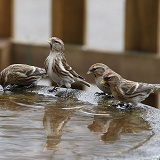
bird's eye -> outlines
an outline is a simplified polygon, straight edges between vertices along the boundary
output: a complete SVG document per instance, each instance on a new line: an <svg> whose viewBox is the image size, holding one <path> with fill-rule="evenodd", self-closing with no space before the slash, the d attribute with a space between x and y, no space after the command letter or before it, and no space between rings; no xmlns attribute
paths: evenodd
<svg viewBox="0 0 160 160"><path fill-rule="evenodd" d="M107 80L111 80L111 77L107 77Z"/></svg>
<svg viewBox="0 0 160 160"><path fill-rule="evenodd" d="M56 42L58 45L59 42L55 40L55 44Z"/></svg>

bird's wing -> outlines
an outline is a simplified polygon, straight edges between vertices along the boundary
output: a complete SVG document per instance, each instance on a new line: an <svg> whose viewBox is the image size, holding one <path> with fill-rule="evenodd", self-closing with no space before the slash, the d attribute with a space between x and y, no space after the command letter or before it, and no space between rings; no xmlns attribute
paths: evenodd
<svg viewBox="0 0 160 160"><path fill-rule="evenodd" d="M63 57L62 63L65 69L69 72L75 77L77 77L84 80L84 78L78 74L73 70L71 66L69 66L69 63L68 65L67 61L65 57Z"/></svg>
<svg viewBox="0 0 160 160"><path fill-rule="evenodd" d="M24 65L14 64L16 65L12 65L7 68L5 68L7 69L3 71L6 72L6 83L13 84L20 83L18 82L22 80L20 79L25 79L27 77L26 72L26 66Z"/></svg>
<svg viewBox="0 0 160 160"><path fill-rule="evenodd" d="M136 93L140 92L143 93L148 93L146 94L153 92L154 90L154 85L150 84L142 83L138 83L138 86L135 92Z"/></svg>
<svg viewBox="0 0 160 160"><path fill-rule="evenodd" d="M24 64L20 65L16 65L12 67L12 73L15 74L16 74L23 77L34 76L40 76L44 74L46 74L46 73L45 69L37 67Z"/></svg>
<svg viewBox="0 0 160 160"><path fill-rule="evenodd" d="M24 84L27 83L31 83L37 80L38 77L43 75L44 73L45 75L45 69L43 69L36 67L23 64L22 65L19 64L15 65L14 65L10 67L12 68L8 69L8 73L7 78L8 83L14 83L12 84L21 83L19 84L24 83Z"/></svg>
<svg viewBox="0 0 160 160"><path fill-rule="evenodd" d="M123 90L126 94L132 94L136 91L137 87L138 87L136 82L130 81L123 79L121 85L123 86L121 86Z"/></svg>
<svg viewBox="0 0 160 160"><path fill-rule="evenodd" d="M33 67L32 66L24 65L17 64L17 65L10 66L12 67L8 70L10 77L11 75L15 77L18 76L23 77L27 77L27 75L31 74L33 71Z"/></svg>
<svg viewBox="0 0 160 160"><path fill-rule="evenodd" d="M130 81L124 79L122 82L121 87L124 93L129 96L129 95L133 95L137 96L135 95L140 95L152 92L152 87L150 86L145 85L145 83L141 83Z"/></svg>

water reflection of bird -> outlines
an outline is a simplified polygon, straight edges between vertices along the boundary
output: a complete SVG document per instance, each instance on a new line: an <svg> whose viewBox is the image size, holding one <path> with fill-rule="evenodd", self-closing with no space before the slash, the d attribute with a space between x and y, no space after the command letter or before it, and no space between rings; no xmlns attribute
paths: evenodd
<svg viewBox="0 0 160 160"><path fill-rule="evenodd" d="M36 85L41 78L46 75L46 73L45 69L37 67L24 64L14 64L9 66L0 72L0 84L4 89L5 90L13 90L15 87L20 86L24 86L28 88L36 86Z"/></svg>
<svg viewBox="0 0 160 160"><path fill-rule="evenodd" d="M43 125L46 131L47 136L47 140L45 146L46 149L50 150L56 148L57 146L61 141L61 136L63 135L63 131L66 124L69 120L73 112L73 110L66 110L59 108L53 108L53 106L51 107L46 107L45 110L45 114L43 120Z"/></svg>
<svg viewBox="0 0 160 160"><path fill-rule="evenodd" d="M48 42L50 45L50 53L46 60L45 61L45 68L48 75L53 81L57 83L57 84L58 85L51 90L49 91L55 91L56 87L58 86L60 87L63 85L67 87L68 88L70 88L72 83L77 82L79 82L89 87L90 87L90 84L83 79L85 78L82 77L73 70L68 64L64 55L64 44L62 40L58 38L54 37L53 37L49 39Z"/></svg>
<svg viewBox="0 0 160 160"><path fill-rule="evenodd" d="M129 113L123 116L113 118L109 117L101 116L94 116L94 120L92 124L88 125L89 130L93 132L100 132L101 134L101 140L106 144L112 144L114 143L122 137L120 136L130 133L134 133L132 134L144 132L145 130L149 130L149 126L147 122L146 122L141 118L135 118L135 116L131 116L131 113Z"/></svg>

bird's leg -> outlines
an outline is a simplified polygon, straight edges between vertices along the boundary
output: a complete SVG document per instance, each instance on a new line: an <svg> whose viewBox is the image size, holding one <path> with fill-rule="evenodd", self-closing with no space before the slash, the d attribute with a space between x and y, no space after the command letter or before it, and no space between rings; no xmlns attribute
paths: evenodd
<svg viewBox="0 0 160 160"><path fill-rule="evenodd" d="M4 87L4 92L7 91L11 91L17 87L19 86L15 84L9 84L11 85L6 85L8 86Z"/></svg>
<svg viewBox="0 0 160 160"><path fill-rule="evenodd" d="M127 103L126 108L127 109L131 109L134 105L131 103Z"/></svg>
<svg viewBox="0 0 160 160"><path fill-rule="evenodd" d="M106 95L106 93L102 92L97 92L94 94L98 96L102 95Z"/></svg>
<svg viewBox="0 0 160 160"><path fill-rule="evenodd" d="M108 95L110 94L106 95L108 98L114 98L114 96L112 94Z"/></svg>
<svg viewBox="0 0 160 160"><path fill-rule="evenodd" d="M119 104L122 108L123 107L128 110L129 108L130 110L133 106L133 104L131 103L119 102Z"/></svg>
<svg viewBox="0 0 160 160"><path fill-rule="evenodd" d="M119 101L118 103L115 103L111 105L113 106L120 109L121 110L130 110L133 106L133 104L131 103L127 103Z"/></svg>
<svg viewBox="0 0 160 160"><path fill-rule="evenodd" d="M113 95L110 94L110 95L104 92L96 92L95 95L100 96L102 95L103 97L103 95L108 97L106 98L114 98Z"/></svg>
<svg viewBox="0 0 160 160"><path fill-rule="evenodd" d="M35 86L32 82L32 84L25 86L22 87L28 89L34 87L35 87Z"/></svg>
<svg viewBox="0 0 160 160"><path fill-rule="evenodd" d="M56 92L58 88L58 85L55 86L51 89L47 90L50 92Z"/></svg>
<svg viewBox="0 0 160 160"><path fill-rule="evenodd" d="M118 101L112 103L113 108L114 107L123 107L127 104L125 103L120 101L116 102Z"/></svg>

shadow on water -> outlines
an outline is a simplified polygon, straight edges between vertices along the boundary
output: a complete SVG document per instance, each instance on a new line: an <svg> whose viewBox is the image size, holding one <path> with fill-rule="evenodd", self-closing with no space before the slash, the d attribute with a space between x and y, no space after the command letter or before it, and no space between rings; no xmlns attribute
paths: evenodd
<svg viewBox="0 0 160 160"><path fill-rule="evenodd" d="M55 159L65 159L66 157L69 159L87 159L112 157L129 152L141 146L149 140L154 134L148 122L142 118L141 113L144 112L142 108L136 108L126 111L122 111L108 104L113 100L102 97L97 97L92 94L80 91L64 91L53 94L52 93L48 94L47 91L38 89L41 94L37 94L36 92L16 91L13 93L9 92L0 94L0 137L1 141L0 150L0 159L6 158L19 159L44 159L48 158ZM101 103L102 101L106 101L106 103Z"/></svg>

